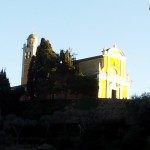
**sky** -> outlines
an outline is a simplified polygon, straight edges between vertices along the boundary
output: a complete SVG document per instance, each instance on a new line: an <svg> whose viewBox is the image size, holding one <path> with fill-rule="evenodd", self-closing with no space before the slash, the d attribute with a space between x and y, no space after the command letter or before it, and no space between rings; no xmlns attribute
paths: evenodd
<svg viewBox="0 0 150 150"><path fill-rule="evenodd" d="M23 51L22 50L23 45L30 34L34 32L37 36L40 44L41 37L49 40L54 51L58 53L62 49L66 50L70 47L75 55L76 59L80 59L94 56L101 55L103 48L111 48L116 41L116 43L118 48L122 50L126 57L126 71L132 81L130 89L130 96L139 95L145 92L150 92L150 13L149 8L150 0L77 0L7 0L0 0L0 70L4 67L11 86L16 86L21 84L22 58Z"/></svg>

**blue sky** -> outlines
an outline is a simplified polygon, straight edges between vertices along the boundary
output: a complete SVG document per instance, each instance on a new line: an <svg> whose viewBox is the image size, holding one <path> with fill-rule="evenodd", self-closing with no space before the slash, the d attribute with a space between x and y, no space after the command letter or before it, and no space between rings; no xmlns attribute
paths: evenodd
<svg viewBox="0 0 150 150"><path fill-rule="evenodd" d="M73 53L77 54L76 57L77 59L100 55L103 48L111 48L115 41L118 47L123 51L126 57L126 70L132 81L130 95L139 94L150 91L150 13L149 8L150 0L84 0L20 0L6 0L0 2L0 69L6 68L6 72L10 82L11 86L15 86L21 84L22 55L22 48L28 36L33 32L38 36L39 42L41 38L45 38L49 40L52 45L54 51L58 52L62 49L66 49L71 48Z"/></svg>

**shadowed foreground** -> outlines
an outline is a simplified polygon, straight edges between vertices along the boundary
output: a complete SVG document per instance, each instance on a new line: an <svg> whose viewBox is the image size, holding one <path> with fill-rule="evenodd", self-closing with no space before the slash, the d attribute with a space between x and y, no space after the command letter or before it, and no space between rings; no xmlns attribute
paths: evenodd
<svg viewBox="0 0 150 150"><path fill-rule="evenodd" d="M39 101L33 100L31 101L17 102L11 105L7 103L1 107L0 128L0 143L1 149L5 150L5 146L8 149L16 149L17 146L19 150L24 149L35 149L62 150L97 150L101 149L106 150L127 150L139 148L142 150L148 150L150 147L150 101L147 97L146 99L126 100L109 100L103 99L99 100L93 99L71 100L57 100L49 101L43 100Z"/></svg>

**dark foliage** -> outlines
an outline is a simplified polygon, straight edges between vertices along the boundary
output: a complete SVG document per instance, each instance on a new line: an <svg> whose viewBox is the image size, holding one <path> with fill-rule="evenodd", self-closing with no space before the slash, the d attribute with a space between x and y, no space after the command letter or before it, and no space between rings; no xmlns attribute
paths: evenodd
<svg viewBox="0 0 150 150"><path fill-rule="evenodd" d="M7 95L10 91L10 86L9 79L7 78L5 70L2 69L0 73L0 95Z"/></svg>
<svg viewBox="0 0 150 150"><path fill-rule="evenodd" d="M71 80L70 79L71 85L70 83L71 87L71 92L76 95L77 98L79 95L83 97L81 98L93 98L91 97L95 98L99 96L97 95L98 91L98 81L96 79L82 75L83 74L80 74L73 76Z"/></svg>
<svg viewBox="0 0 150 150"><path fill-rule="evenodd" d="M52 95L55 81L56 81L55 76L56 68L57 70L58 59L57 55L53 50L49 41L43 38L42 37L41 42L37 49L36 56L33 56L31 61L28 73L27 91L29 96L32 98L34 97L38 97L45 98L48 94L51 95Z"/></svg>
<svg viewBox="0 0 150 150"><path fill-rule="evenodd" d="M149 145L150 123L149 119L150 111L150 101L144 99L140 101L133 100L126 101L128 100L107 100L109 99L102 100L82 99L77 101L75 100L56 100L50 101L46 100L38 101L28 101L20 102L16 103L16 106L11 103L16 111L12 109L8 109L7 114L3 115L3 120L1 117L0 124L0 135L4 134L6 138L10 136L16 139L21 144L30 144L38 146L46 143L53 146L58 150L64 149L73 150L77 149L80 150L97 150L101 149L108 150L118 150L135 149L140 148L141 150L150 149ZM109 112L117 112L119 116L120 110L120 106L118 105L122 105L121 109L125 109L122 116L118 117ZM0 138L0 144L4 144L10 141L11 144L11 140L7 138L7 142L5 139L1 140ZM13 113L16 115L9 115ZM17 91L22 91L18 89Z"/></svg>
<svg viewBox="0 0 150 150"><path fill-rule="evenodd" d="M33 56L32 57L29 68L28 73L27 87L27 91L28 93L27 94L32 98L36 95L37 91L37 88L36 81L37 83L36 78L36 58L37 57Z"/></svg>
<svg viewBox="0 0 150 150"><path fill-rule="evenodd" d="M31 60L28 72L27 91L27 95L32 99L38 98L39 99L54 99L54 95L60 95L58 94L65 95L61 97L67 100L69 92L70 93L76 95L76 97L80 96L85 97L97 97L98 87L98 85L97 80L89 77L85 76L79 74L79 70L75 67L74 62L75 58L73 54L68 50L64 51L65 50L60 50L60 54L59 55L54 52L49 41L48 41L43 38L42 38L40 44L37 49L36 56L33 56Z"/></svg>

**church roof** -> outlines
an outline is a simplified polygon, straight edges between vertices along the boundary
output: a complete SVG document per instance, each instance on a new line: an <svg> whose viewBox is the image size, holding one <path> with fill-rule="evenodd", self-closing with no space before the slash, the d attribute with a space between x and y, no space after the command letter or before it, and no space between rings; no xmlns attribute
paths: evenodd
<svg viewBox="0 0 150 150"><path fill-rule="evenodd" d="M97 55L99 56L96 56L85 58L77 60L75 61L78 62L82 62L91 60L96 59L102 58L104 56L101 55Z"/></svg>

